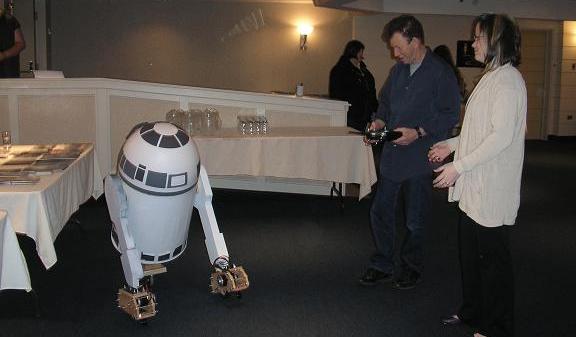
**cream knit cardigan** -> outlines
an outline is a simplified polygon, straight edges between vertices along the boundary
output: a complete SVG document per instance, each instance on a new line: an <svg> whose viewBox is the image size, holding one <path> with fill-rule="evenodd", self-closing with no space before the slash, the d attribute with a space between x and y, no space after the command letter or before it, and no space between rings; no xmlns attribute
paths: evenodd
<svg viewBox="0 0 576 337"><path fill-rule="evenodd" d="M526 128L527 98L525 83L519 71L509 63L486 73L477 84L468 101L462 129L460 135L446 141L455 153L453 165L460 175L453 187L449 188L449 201L459 201L459 208L480 225L487 227L494 227L504 225L514 225L520 202L520 191L524 152L524 144Z"/></svg>

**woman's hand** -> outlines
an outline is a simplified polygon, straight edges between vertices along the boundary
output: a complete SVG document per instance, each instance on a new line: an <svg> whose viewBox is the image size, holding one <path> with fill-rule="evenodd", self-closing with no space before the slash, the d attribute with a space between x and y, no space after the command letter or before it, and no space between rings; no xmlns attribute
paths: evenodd
<svg viewBox="0 0 576 337"><path fill-rule="evenodd" d="M433 181L433 186L437 188L446 188L454 185L454 184L460 175L452 163L448 163L434 170L434 172L440 173Z"/></svg>
<svg viewBox="0 0 576 337"><path fill-rule="evenodd" d="M449 156L452 151L451 150L447 142L438 142L431 147L428 153L428 158L430 162L437 163L443 162L445 158Z"/></svg>

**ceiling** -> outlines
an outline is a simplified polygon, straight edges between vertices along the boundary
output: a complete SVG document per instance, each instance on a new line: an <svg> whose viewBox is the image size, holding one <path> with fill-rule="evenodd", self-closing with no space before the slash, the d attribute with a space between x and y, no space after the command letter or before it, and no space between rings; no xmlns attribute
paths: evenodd
<svg viewBox="0 0 576 337"><path fill-rule="evenodd" d="M201 1L224 2L245 2L303 4L313 4L318 7L322 7L370 13L401 13L424 14L459 15L475 16L481 13L505 13L518 18L562 20L576 20L576 0L457 0L201 0Z"/></svg>

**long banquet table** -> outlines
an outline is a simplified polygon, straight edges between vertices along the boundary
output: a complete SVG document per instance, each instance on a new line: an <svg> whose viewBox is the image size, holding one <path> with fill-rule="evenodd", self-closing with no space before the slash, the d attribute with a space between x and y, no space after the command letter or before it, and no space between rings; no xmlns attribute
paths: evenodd
<svg viewBox="0 0 576 337"><path fill-rule="evenodd" d="M246 135L233 128L224 128L216 131L212 134L194 136L202 162L210 176L229 176L240 175L260 177L273 177L316 180L322 181L360 184L359 196L360 199L370 193L371 187L377 179L371 147L363 145L362 135L354 133L352 129L345 127L309 127L305 128L285 127L272 128L265 135Z"/></svg>
<svg viewBox="0 0 576 337"><path fill-rule="evenodd" d="M0 215L2 234L0 238L0 261L3 261L0 270L0 289L23 289L28 291L32 289L25 260L18 244L14 244L14 233L23 234L31 238L35 241L37 252L46 269L51 267L57 262L57 255L53 243L73 213L92 196L96 198L102 194L103 190L102 178L94 154L94 148L92 144L79 144L81 151L79 157L72 161L65 169L47 174L38 175L39 181L34 184L0 184L0 209L4 210ZM13 145L9 152L13 153L24 152L34 149L35 145ZM66 146L71 144L57 144L53 147ZM7 160L0 158L0 165Z"/></svg>

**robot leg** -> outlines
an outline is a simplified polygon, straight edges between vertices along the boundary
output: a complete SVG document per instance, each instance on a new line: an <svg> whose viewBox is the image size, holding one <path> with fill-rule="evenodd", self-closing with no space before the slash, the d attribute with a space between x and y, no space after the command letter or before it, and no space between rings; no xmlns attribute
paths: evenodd
<svg viewBox="0 0 576 337"><path fill-rule="evenodd" d="M136 247L133 239L128 230L128 225L127 212L128 206L126 196L119 178L111 175L106 177L105 184L105 191L108 208L113 224L112 241L117 250L121 252L121 261L127 286L118 290L118 304L120 308L126 312L136 320L141 320L149 318L156 314L156 303L154 294L149 291L148 285L141 285L140 283L144 276L144 272L142 266L140 257L141 253Z"/></svg>

